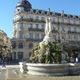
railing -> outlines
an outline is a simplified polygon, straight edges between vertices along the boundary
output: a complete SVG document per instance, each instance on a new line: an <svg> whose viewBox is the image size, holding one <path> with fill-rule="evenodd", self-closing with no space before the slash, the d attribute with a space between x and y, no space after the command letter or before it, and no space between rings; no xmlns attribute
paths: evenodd
<svg viewBox="0 0 80 80"><path fill-rule="evenodd" d="M32 28L28 28L29 31L40 31L44 32L44 29Z"/></svg>
<svg viewBox="0 0 80 80"><path fill-rule="evenodd" d="M70 31L67 32L69 33L76 34L80 34L80 32Z"/></svg>
<svg viewBox="0 0 80 80"><path fill-rule="evenodd" d="M41 23L45 23L45 20L38 20L30 18L20 18L13 20L14 24L16 22L23 21L32 22Z"/></svg>
<svg viewBox="0 0 80 80"><path fill-rule="evenodd" d="M57 30L52 30L52 33L56 32L55 33L59 31Z"/></svg>
<svg viewBox="0 0 80 80"><path fill-rule="evenodd" d="M80 24L75 23L77 24L72 23L62 22L53 21L55 22L52 22L52 24L60 24L67 25L76 26L80 26Z"/></svg>
<svg viewBox="0 0 80 80"><path fill-rule="evenodd" d="M39 39L27 38L26 41L30 41L37 42L35 41L39 42L43 40L41 39Z"/></svg>

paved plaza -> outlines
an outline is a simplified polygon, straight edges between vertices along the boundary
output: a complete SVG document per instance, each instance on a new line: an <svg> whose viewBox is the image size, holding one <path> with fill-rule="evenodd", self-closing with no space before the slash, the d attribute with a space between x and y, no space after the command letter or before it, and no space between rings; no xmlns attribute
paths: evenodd
<svg viewBox="0 0 80 80"><path fill-rule="evenodd" d="M19 70L19 65L6 65L6 67L4 67L0 66L0 80L80 80L80 76L60 76L56 77L52 76L34 76L20 73Z"/></svg>

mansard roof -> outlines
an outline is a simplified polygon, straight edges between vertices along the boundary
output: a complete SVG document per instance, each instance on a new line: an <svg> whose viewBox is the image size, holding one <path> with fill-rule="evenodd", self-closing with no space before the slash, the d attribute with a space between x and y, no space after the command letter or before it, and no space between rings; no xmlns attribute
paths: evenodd
<svg viewBox="0 0 80 80"><path fill-rule="evenodd" d="M34 13L37 14L41 14L41 16L43 12L45 14L43 15L48 15L49 13L49 16L57 16L62 17L71 18L80 19L80 17L78 15L66 14L64 12L64 14L56 12L51 12L43 10L34 9L30 9L32 10L32 15ZM36 13L36 12L37 12L38 13Z"/></svg>

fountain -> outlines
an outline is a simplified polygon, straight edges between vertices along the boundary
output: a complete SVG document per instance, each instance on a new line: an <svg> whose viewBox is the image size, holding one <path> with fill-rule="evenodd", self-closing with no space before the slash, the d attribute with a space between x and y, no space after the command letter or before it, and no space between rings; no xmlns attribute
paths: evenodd
<svg viewBox="0 0 80 80"><path fill-rule="evenodd" d="M72 64L74 63L69 63L68 60L68 53L64 51L61 47L61 44L56 41L52 38L52 33L51 20L50 18L46 18L46 23L45 32L45 36L43 40L44 41L42 41L38 44L35 45L32 51L32 55L30 56L29 60L26 61L26 63L21 63L23 62L18 63L20 64L20 70L22 73L27 72L27 74L36 75L46 75L50 76L54 75L58 76L62 75L66 75L79 74L80 72L80 66L79 62L78 64L76 63Z"/></svg>

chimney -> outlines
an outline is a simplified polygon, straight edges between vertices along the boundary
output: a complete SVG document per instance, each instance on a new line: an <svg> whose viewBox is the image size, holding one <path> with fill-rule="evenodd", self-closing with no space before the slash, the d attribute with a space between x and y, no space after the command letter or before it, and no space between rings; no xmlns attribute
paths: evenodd
<svg viewBox="0 0 80 80"><path fill-rule="evenodd" d="M50 12L50 8L48 8L49 13Z"/></svg>
<svg viewBox="0 0 80 80"><path fill-rule="evenodd" d="M62 14L64 14L64 10L62 10Z"/></svg>

